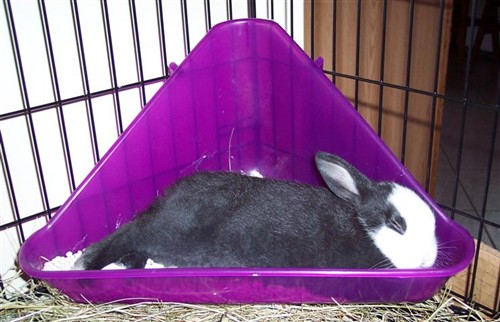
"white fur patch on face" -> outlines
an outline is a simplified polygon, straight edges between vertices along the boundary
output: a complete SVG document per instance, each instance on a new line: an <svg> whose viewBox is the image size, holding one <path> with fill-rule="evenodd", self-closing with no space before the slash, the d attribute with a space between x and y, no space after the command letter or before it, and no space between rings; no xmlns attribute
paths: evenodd
<svg viewBox="0 0 500 322"><path fill-rule="evenodd" d="M400 185L394 184L392 193L389 195L388 202L393 205L406 222L407 229L403 235L385 226L370 234L377 246L385 256L389 258L394 265L398 268L427 268L433 265L437 257L437 241L435 235L435 218L433 212L425 202L413 191Z"/></svg>
<svg viewBox="0 0 500 322"><path fill-rule="evenodd" d="M328 163L324 165L325 169L330 176L332 178L336 181L342 186L346 189L359 196L359 192L357 188L354 180L348 171L342 167L336 164Z"/></svg>

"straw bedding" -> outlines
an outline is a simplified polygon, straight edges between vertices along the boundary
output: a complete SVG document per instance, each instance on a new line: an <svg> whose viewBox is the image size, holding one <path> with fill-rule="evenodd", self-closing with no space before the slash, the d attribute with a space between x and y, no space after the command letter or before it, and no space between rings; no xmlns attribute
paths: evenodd
<svg viewBox="0 0 500 322"><path fill-rule="evenodd" d="M143 302L132 304L122 304L114 302L102 304L85 304L75 303L55 289L42 282L32 280L28 280L27 291L21 291L11 294L13 287L6 280L0 299L0 321L215 321L219 322L240 321L428 321L488 321L487 317L478 311L454 297L445 289L424 303L409 304L349 305L337 303L332 300L332 305L285 305L281 304L259 305L198 305L175 303ZM6 290L10 290L7 298Z"/></svg>

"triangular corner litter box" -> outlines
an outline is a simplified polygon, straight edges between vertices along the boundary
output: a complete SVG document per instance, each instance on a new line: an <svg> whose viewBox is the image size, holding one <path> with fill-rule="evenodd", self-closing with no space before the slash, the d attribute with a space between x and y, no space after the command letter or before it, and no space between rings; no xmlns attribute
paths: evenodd
<svg viewBox="0 0 500 322"><path fill-rule="evenodd" d="M77 302L105 302L128 298L130 302L151 299L169 302L211 303L332 303L332 299L341 302L416 302L432 297L450 277L465 268L473 259L474 247L470 234L452 221L442 212L333 84L281 27L272 21L249 19L222 23L214 27L180 65L46 226L34 233L22 246L18 260L23 270L33 277L45 280ZM42 271L44 261L71 251L75 252L106 236L147 206L165 188L179 178L200 170L222 170L249 173L257 171L264 176L297 181L315 185L322 184L314 166L313 157L318 150L339 154L374 180L391 180L409 187L422 196L436 214L436 233L439 243L447 246L439 251L437 268L413 270L385 269L359 270L279 268L183 268L95 271Z"/></svg>

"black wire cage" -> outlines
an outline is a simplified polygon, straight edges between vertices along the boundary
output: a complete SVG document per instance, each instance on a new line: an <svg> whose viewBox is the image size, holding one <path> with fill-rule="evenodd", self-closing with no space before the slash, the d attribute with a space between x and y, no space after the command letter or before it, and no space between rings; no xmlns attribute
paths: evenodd
<svg viewBox="0 0 500 322"><path fill-rule="evenodd" d="M30 234L46 223L147 101L169 76L168 64L182 59L214 24L226 20L251 17L277 20L313 59L321 55L324 59L324 71L352 102L354 106L449 215L466 227L477 240L476 256L463 281L453 290L456 295L494 315L499 315L499 286L500 206L497 198L500 187L500 160L499 137L500 85L498 35L497 1L334 1L263 0L145 1L3 1L0 23L2 51L2 103L0 113L0 157L2 169L0 187L0 233L2 251L0 288L12 269L18 249ZM494 260L483 260L485 250Z"/></svg>

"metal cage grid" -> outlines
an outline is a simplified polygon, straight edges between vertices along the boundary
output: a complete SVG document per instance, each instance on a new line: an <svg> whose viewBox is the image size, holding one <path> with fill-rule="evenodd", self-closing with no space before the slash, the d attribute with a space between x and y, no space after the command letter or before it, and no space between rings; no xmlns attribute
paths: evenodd
<svg viewBox="0 0 500 322"><path fill-rule="evenodd" d="M145 105L147 100L146 89L148 85L160 83L169 77L168 63L169 59L165 42L167 31L163 22L166 13L162 1L155 1L162 70L162 76L153 78L145 78L144 71L136 4L134 0L127 2L133 34L138 81L120 86L118 82L113 39L111 31L108 0L100 1L101 12L107 49L107 58L110 66L111 88L95 91L90 90L86 56L86 49L83 43L79 9L79 1L71 0L70 4L84 91L83 95L67 98L61 98L57 67L45 1L39 1L38 6L43 32L55 100L47 104L35 105L30 102L25 75L25 68L19 46L16 16L12 8L12 1L8 0L4 2L4 15L10 36L11 48L3 48L13 52L21 96L23 105L9 112L0 111L0 124L5 121L18 118L25 119L31 142L32 157L36 168L39 190L42 197L44 211L25 216L20 214L14 186L15 177L11 174L9 157L0 128L0 158L9 200L1 202L9 202L15 217L10 221L1 223L0 232L13 228L17 231L21 244L28 237L23 227L27 223L41 217L49 220L60 205L50 203L46 184L49 179L44 173L33 118L36 113L48 110L57 110L59 127L63 147L67 178L71 192L78 184L73 171L73 158L68 141L64 107L75 102L85 102L89 123L89 136L91 140L94 165L105 152L99 149L92 99L112 94L114 104L115 126L119 135L124 129L120 93L127 90L135 88L139 89L141 106ZM479 222L478 242L482 240L485 227L500 228L500 219L491 220L484 217L488 198L493 197L489 194L499 120L500 102L500 80L497 87L496 102L489 104L469 99L471 79L472 53L472 44L476 19L470 19L469 31L469 41L464 72L463 92L461 96L454 96L438 93L439 60L443 54L439 49L436 54L433 92L410 87L410 66L412 59L412 45L407 47L405 86L387 82L384 78L384 67L389 63L385 60L387 21L387 0L383 1L381 69L380 79L371 79L360 76L360 42L361 0L357 0L356 63L355 74L346 74L335 71L335 64L331 70L323 70L326 74L331 76L334 83L339 78L352 79L355 83L354 107L358 108L359 83L378 85L380 93L378 112L378 134L381 135L383 106L382 95L387 87L405 92L404 125L402 134L401 160L404 164L406 151L409 93L415 93L431 97L433 101L431 131L425 183L425 188L428 189L431 175L431 155L434 139L435 112L438 99L461 104L458 152L455 166L457 170L454 181L452 204L439 204L443 209L449 212L451 217L462 216ZM487 109L492 111L494 116L487 160L487 178L485 186L476 188L485 190L480 217L458 209L457 204L466 122L469 109ZM180 0L184 51L187 55L192 48L187 0ZM300 28L294 20L294 0L284 1L287 11L287 19L290 24L289 33L294 38L294 28ZM204 0L203 4L206 32L213 26L211 0ZM476 256L471 285L467 294L456 294L472 303L478 256ZM439 44L443 31L443 15L445 8L445 0L439 0L439 7ZM245 3L248 17L257 17L257 1L250 0ZM265 4L268 16L262 18L274 19L274 11L279 1L267 0ZM410 0L409 22L409 45L412 37L415 1ZM233 19L233 1L225 0L227 21ZM309 51L315 59L314 24L310 25L311 41ZM333 42L332 62L335 62L336 29L334 24L332 36ZM310 5L311 21L314 21L314 1L306 1L305 6ZM471 0L471 16L476 17L477 0ZM486 307L481 307L494 315L498 315L498 307ZM333 18L337 16L337 1L333 0ZM5 286L0 278L0 288ZM480 242L475 250L479 252Z"/></svg>

